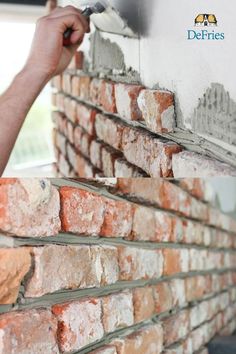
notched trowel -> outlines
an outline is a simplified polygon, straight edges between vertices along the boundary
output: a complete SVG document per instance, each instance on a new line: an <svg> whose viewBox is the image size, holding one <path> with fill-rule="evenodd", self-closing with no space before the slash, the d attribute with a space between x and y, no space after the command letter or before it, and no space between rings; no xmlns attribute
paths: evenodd
<svg viewBox="0 0 236 354"><path fill-rule="evenodd" d="M100 1L89 2L85 8L82 12L84 16L91 19L93 23L99 30L110 33L122 35L127 37L138 38L138 34L133 31L129 26L126 20L120 16L119 12L110 4L108 0L98 0ZM68 32L71 30L67 30L64 36L66 40L66 38L70 37L71 32ZM81 6L81 1L73 1L73 4L77 3ZM85 5L85 1L82 1L83 5Z"/></svg>

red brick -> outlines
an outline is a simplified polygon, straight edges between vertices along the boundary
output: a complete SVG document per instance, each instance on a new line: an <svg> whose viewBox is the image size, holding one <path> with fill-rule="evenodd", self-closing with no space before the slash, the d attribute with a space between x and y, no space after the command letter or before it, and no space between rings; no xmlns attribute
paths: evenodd
<svg viewBox="0 0 236 354"><path fill-rule="evenodd" d="M0 184L0 230L18 236L24 237L51 236L55 235L59 232L60 228L59 210L60 206L59 201L59 195L56 189L52 186L48 180L44 179L19 179L13 184Z"/></svg>
<svg viewBox="0 0 236 354"><path fill-rule="evenodd" d="M111 119L106 116L102 114L98 114L97 113L95 126L97 137L114 148L118 150L120 150L122 145L122 136L124 128L124 126L116 121L115 119Z"/></svg>
<svg viewBox="0 0 236 354"><path fill-rule="evenodd" d="M144 172L135 166L129 163L124 159L122 158L120 158L115 161L115 167L114 165L115 171L115 176L119 178L123 178L136 177L134 178L141 177L145 177L145 172Z"/></svg>
<svg viewBox="0 0 236 354"><path fill-rule="evenodd" d="M103 81L101 85L100 102L105 111L111 113L117 113L116 103L115 96L115 85L113 82L107 81Z"/></svg>
<svg viewBox="0 0 236 354"><path fill-rule="evenodd" d="M163 259L161 251L155 250L142 249L131 247L119 247L119 258L120 276L120 280L130 280L147 279L158 278L162 276L163 270Z"/></svg>
<svg viewBox="0 0 236 354"><path fill-rule="evenodd" d="M90 149L90 159L91 161L94 166L101 170L102 168L102 150L104 145L100 142L96 140L94 140L91 142Z"/></svg>
<svg viewBox="0 0 236 354"><path fill-rule="evenodd" d="M133 217L133 211L132 204L128 202L110 199L106 198L105 201L105 209L104 222L101 231L101 235L108 237L128 237L131 233Z"/></svg>
<svg viewBox="0 0 236 354"><path fill-rule="evenodd" d="M148 241L159 242L168 242L171 240L172 230L172 217L162 211L156 211L150 208L145 207L137 206L134 213L133 228L132 232L134 240Z"/></svg>
<svg viewBox="0 0 236 354"><path fill-rule="evenodd" d="M102 161L102 169L105 176L106 177L115 177L115 162L119 157L120 159L121 154L108 146L103 146L102 149L102 157L101 155Z"/></svg>
<svg viewBox="0 0 236 354"><path fill-rule="evenodd" d="M70 143L73 144L74 144L74 128L73 124L69 121L67 121L67 137Z"/></svg>
<svg viewBox="0 0 236 354"><path fill-rule="evenodd" d="M80 90L80 99L85 100L89 100L90 96L90 88L91 78L88 76L80 76L79 82Z"/></svg>
<svg viewBox="0 0 236 354"><path fill-rule="evenodd" d="M151 130L155 133L162 133L173 132L176 125L174 105L174 95L168 91L154 90L142 90L138 98L138 105L142 113L148 127Z"/></svg>
<svg viewBox="0 0 236 354"><path fill-rule="evenodd" d="M116 248L103 246L104 247L96 246L92 247L88 246L65 246L50 245L42 247L33 247L34 268L27 282L25 296L28 297L37 297L64 289L79 289L97 287L104 285L115 283L118 279L118 256Z"/></svg>
<svg viewBox="0 0 236 354"><path fill-rule="evenodd" d="M143 170L152 177L172 177L172 155L182 150L182 148L176 144L172 142L164 141L156 138L146 132L142 130L130 127L126 127L123 133L122 146L122 150L127 160L131 163L137 166Z"/></svg>
<svg viewBox="0 0 236 354"><path fill-rule="evenodd" d="M58 130L62 133L64 133L67 129L67 121L65 115L61 112L57 111L53 111L52 114L52 120L56 126Z"/></svg>
<svg viewBox="0 0 236 354"><path fill-rule="evenodd" d="M57 93L56 92L52 92L51 95L51 104L53 107L53 108L57 106Z"/></svg>
<svg viewBox="0 0 236 354"><path fill-rule="evenodd" d="M168 346L176 342L185 337L188 333L190 328L189 325L189 314L188 310L184 310L176 314L169 317L163 321L164 337L164 343L167 347Z"/></svg>
<svg viewBox="0 0 236 354"><path fill-rule="evenodd" d="M185 280L183 279L177 278L175 279L171 279L169 282L171 289L172 294L172 298L173 308L176 307L182 307L187 305L186 297Z"/></svg>
<svg viewBox="0 0 236 354"><path fill-rule="evenodd" d="M163 345L163 332L162 328L160 324L153 325L147 326L136 332L127 336L125 339L118 339L113 342L117 349L117 354L132 354L130 353L141 354L147 353L150 354L158 354L162 353Z"/></svg>
<svg viewBox="0 0 236 354"><path fill-rule="evenodd" d="M150 319L155 313L155 305L153 295L153 289L150 287L146 287L142 288L137 288L133 290L133 299L134 313L135 323L138 323L142 321Z"/></svg>
<svg viewBox="0 0 236 354"><path fill-rule="evenodd" d="M71 172L71 168L68 162L62 154L60 154L58 162L59 169L60 173L63 177L67 177L70 176Z"/></svg>
<svg viewBox="0 0 236 354"><path fill-rule="evenodd" d="M208 276L203 276L200 275L188 278L185 279L186 291L186 297L188 302L203 298L205 294L210 293L211 291L211 284L210 280Z"/></svg>
<svg viewBox="0 0 236 354"><path fill-rule="evenodd" d="M191 203L192 199L189 195L189 194L182 190L177 186L167 181L163 181L163 184L161 192L162 192L162 206L166 209L179 212L184 215L186 216L190 216L191 214Z"/></svg>
<svg viewBox="0 0 236 354"><path fill-rule="evenodd" d="M81 70L83 69L84 59L84 55L83 51L77 51L73 57L70 63L68 68L74 70Z"/></svg>
<svg viewBox="0 0 236 354"><path fill-rule="evenodd" d="M30 269L31 263L30 248L23 247L25 248L17 248L13 249L8 248L4 249L0 249L0 277L1 281L0 286L0 304L11 304L15 302L18 296L19 292L20 285L23 279Z"/></svg>
<svg viewBox="0 0 236 354"><path fill-rule="evenodd" d="M196 153L188 151L184 151L180 153L173 156L173 170L175 178L184 178L188 177L193 178L198 178L211 177L218 176L216 177L225 176L236 176L236 169L226 164L222 163L218 161Z"/></svg>
<svg viewBox="0 0 236 354"><path fill-rule="evenodd" d="M101 301L97 299L90 298L89 300L84 300L63 304L53 306L52 311L56 316L59 322L58 329L58 335L59 345L60 349L63 353L76 351L102 338L104 334L103 328L101 320ZM78 316L75 314L79 314Z"/></svg>
<svg viewBox="0 0 236 354"><path fill-rule="evenodd" d="M93 78L90 85L90 98L92 103L98 106L100 105L101 99L100 97L101 93L101 88L103 81L103 80L97 78Z"/></svg>
<svg viewBox="0 0 236 354"><path fill-rule="evenodd" d="M83 155L78 154L77 157L77 163L76 172L79 177L86 178L91 178L95 177L95 176L97 172L95 168L92 165L89 160L82 156Z"/></svg>
<svg viewBox="0 0 236 354"><path fill-rule="evenodd" d="M63 112L64 112L65 107L64 100L64 94L62 93L57 93L56 101L56 105L58 109L59 110Z"/></svg>
<svg viewBox="0 0 236 354"><path fill-rule="evenodd" d="M56 338L57 322L49 310L40 309L36 310L29 310L20 312L16 312L0 315L1 349L1 353L14 354L14 353L21 354L31 353L38 354L44 353L59 354Z"/></svg>
<svg viewBox="0 0 236 354"><path fill-rule="evenodd" d="M59 92L60 91L62 90L62 76L60 75L58 75L54 77L51 82L52 83L52 87L56 88Z"/></svg>
<svg viewBox="0 0 236 354"><path fill-rule="evenodd" d="M171 288L169 283L167 282L163 282L153 287L153 292L155 303L155 312L158 314L168 311L173 308L173 301Z"/></svg>
<svg viewBox="0 0 236 354"><path fill-rule="evenodd" d="M77 166L77 154L74 148L69 144L67 144L67 152L68 160L70 163L74 170L76 170Z"/></svg>
<svg viewBox="0 0 236 354"><path fill-rule="evenodd" d="M55 144L56 146L63 155L66 156L66 143L67 141L64 135L60 134L61 133L56 132L55 139Z"/></svg>
<svg viewBox="0 0 236 354"><path fill-rule="evenodd" d="M132 292L126 291L121 293L108 296L102 298L102 314L104 330L106 333L112 332L118 329L130 326L134 324L133 304L132 301Z"/></svg>
<svg viewBox="0 0 236 354"><path fill-rule="evenodd" d="M76 100L72 99L69 97L65 97L64 102L65 109L65 113L67 117L71 122L75 124L77 121L77 104Z"/></svg>
<svg viewBox="0 0 236 354"><path fill-rule="evenodd" d="M143 86L137 85L132 85L124 84L120 83L115 85L115 96L118 114L123 118L127 120L131 120L135 121L142 120L142 114L138 106L137 99L141 90L143 89Z"/></svg>
<svg viewBox="0 0 236 354"><path fill-rule="evenodd" d="M73 76L72 79L72 84L71 82L72 87L72 91L71 93L73 97L78 98L80 95L80 77L78 76Z"/></svg>
<svg viewBox="0 0 236 354"><path fill-rule="evenodd" d="M88 107L82 104L77 103L77 121L79 125L87 131L90 135L94 135L95 131L95 119L97 112L96 110Z"/></svg>
<svg viewBox="0 0 236 354"><path fill-rule="evenodd" d="M154 204L159 205L161 204L161 198L162 194L161 192L163 183L163 179L145 178L118 178L117 183L117 191L122 194L129 195L140 200L141 201L147 201Z"/></svg>
<svg viewBox="0 0 236 354"><path fill-rule="evenodd" d="M171 249L165 249L163 250L164 264L164 275L170 275L178 273L187 272L189 271L189 253L187 249L175 249L169 248Z"/></svg>
<svg viewBox="0 0 236 354"><path fill-rule="evenodd" d="M103 224L104 219L105 205L104 200L99 196L95 194L81 189L68 187L60 187L61 203L61 215L62 227L63 231L89 235L96 235L100 234L101 228Z"/></svg>
<svg viewBox="0 0 236 354"><path fill-rule="evenodd" d="M63 76L62 87L64 92L68 94L70 94L72 89L71 83L72 77L70 74L64 73Z"/></svg>
<svg viewBox="0 0 236 354"><path fill-rule="evenodd" d="M193 196L201 200L206 200L207 199L205 195L206 194L206 190L208 190L212 187L207 182L205 179L195 178L185 178L180 180L179 181L179 185Z"/></svg>

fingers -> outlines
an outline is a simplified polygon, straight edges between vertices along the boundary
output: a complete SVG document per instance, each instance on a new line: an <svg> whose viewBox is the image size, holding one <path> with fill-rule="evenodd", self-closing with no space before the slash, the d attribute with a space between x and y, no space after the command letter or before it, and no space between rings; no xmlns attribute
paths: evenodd
<svg viewBox="0 0 236 354"><path fill-rule="evenodd" d="M57 7L48 17L52 19L58 18L66 16L78 16L78 17L82 23L86 33L90 31L89 25L89 21L82 15L80 10L72 6L67 6L63 8L61 7Z"/></svg>

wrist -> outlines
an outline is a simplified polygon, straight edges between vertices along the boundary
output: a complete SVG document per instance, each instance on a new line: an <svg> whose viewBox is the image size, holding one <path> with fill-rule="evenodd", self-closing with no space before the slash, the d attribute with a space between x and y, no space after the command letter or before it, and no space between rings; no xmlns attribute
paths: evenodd
<svg viewBox="0 0 236 354"><path fill-rule="evenodd" d="M24 78L26 81L29 80L31 85L36 85L42 88L51 80L52 75L48 72L45 71L41 69L36 66L31 66L30 64L26 64L17 76L21 78Z"/></svg>

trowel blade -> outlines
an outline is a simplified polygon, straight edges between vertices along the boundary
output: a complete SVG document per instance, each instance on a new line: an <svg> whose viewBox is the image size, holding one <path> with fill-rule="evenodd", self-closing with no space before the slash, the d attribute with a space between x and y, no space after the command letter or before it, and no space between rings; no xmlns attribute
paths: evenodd
<svg viewBox="0 0 236 354"><path fill-rule="evenodd" d="M120 15L118 10L114 8L109 0L78 0L76 1L72 1L72 3L81 6L90 6L94 5L99 2L106 8L106 11L100 14L94 14L90 16L93 23L98 29L104 32L112 33L121 35L134 38L138 38L138 34L129 26L127 20Z"/></svg>
<svg viewBox="0 0 236 354"><path fill-rule="evenodd" d="M91 15L91 19L95 26L102 31L121 35L134 38L138 38L138 34L135 33L128 25L126 20L120 16L119 12L113 7L109 4L106 8L106 11L100 14L95 14Z"/></svg>

